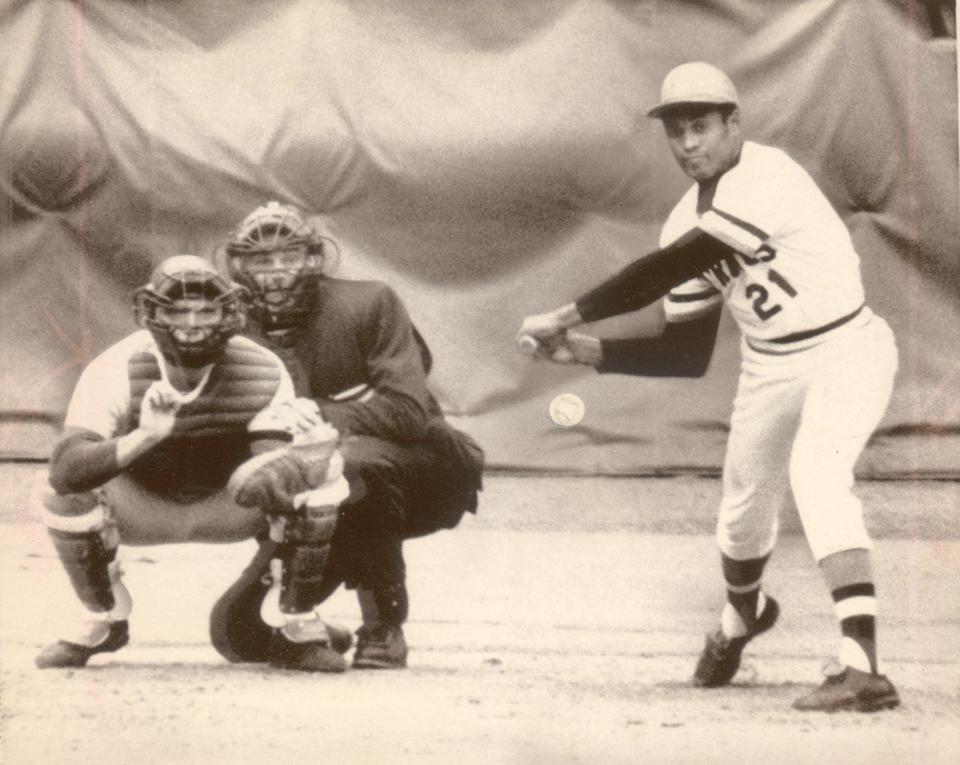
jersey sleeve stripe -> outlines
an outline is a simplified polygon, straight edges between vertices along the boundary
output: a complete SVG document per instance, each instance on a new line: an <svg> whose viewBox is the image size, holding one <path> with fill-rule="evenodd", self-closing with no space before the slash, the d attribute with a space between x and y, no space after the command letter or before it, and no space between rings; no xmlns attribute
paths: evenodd
<svg viewBox="0 0 960 765"><path fill-rule="evenodd" d="M680 323L700 318L717 309L722 303L723 299L720 293L712 289L694 294L683 294L679 295L672 293L668 294L663 303L664 315L668 323Z"/></svg>
<svg viewBox="0 0 960 765"><path fill-rule="evenodd" d="M744 253L753 253L763 244L764 240L751 231L739 225L728 220L713 210L705 212L698 222L697 227L714 238L736 251Z"/></svg>
<svg viewBox="0 0 960 765"><path fill-rule="evenodd" d="M758 227L731 214L713 206L712 205L711 210L718 215L730 222L738 226L754 236L764 241L769 240L769 234Z"/></svg>
<svg viewBox="0 0 960 765"><path fill-rule="evenodd" d="M685 293L679 293L671 291L666 298L670 303L685 303L694 302L707 299L719 294L715 289L711 288L695 292Z"/></svg>

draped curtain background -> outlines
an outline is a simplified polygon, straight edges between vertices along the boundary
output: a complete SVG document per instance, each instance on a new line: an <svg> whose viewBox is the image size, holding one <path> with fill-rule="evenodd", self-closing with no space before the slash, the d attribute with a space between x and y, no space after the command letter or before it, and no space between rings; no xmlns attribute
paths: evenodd
<svg viewBox="0 0 960 765"><path fill-rule="evenodd" d="M299 205L341 246L340 277L384 279L400 293L436 356L432 384L452 422L480 439L493 467L616 475L719 469L738 365L737 331L727 317L705 380L644 380L534 363L516 352L511 338L523 316L563 303L655 246L660 224L686 185L657 124L643 117L668 69L686 60L706 60L725 68L739 88L747 137L784 147L812 173L849 225L860 254L869 303L894 327L902 354L894 400L859 469L872 477L960 474L960 296L956 41L927 4L881 0L832 1L528 0L476 3L425 0L5 1L0 14L0 455L15 458L46 457L78 373L94 355L134 328L129 296L161 258L184 251L211 256L236 221L270 197ZM586 403L586 418L577 428L558 428L547 416L547 403L560 392L576 392ZM610 335L652 331L662 319L657 306L596 328Z"/></svg>

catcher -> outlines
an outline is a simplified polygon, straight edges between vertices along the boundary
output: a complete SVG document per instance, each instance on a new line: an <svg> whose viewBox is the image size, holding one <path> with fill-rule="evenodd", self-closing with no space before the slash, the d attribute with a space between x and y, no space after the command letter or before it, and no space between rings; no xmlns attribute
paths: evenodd
<svg viewBox="0 0 960 765"><path fill-rule="evenodd" d="M313 592L306 602L319 604L342 584L357 590L362 620L352 664L355 668L405 668L408 651L402 627L409 613L403 541L457 525L465 512L476 512L484 453L470 437L448 426L426 383L432 357L396 293L382 282L337 280L327 275L338 254L333 243L318 234L295 209L272 201L252 211L225 245L230 275L253 293L249 335L281 355L294 381L297 394L315 402L320 416L342 434L341 448L351 495L340 507L329 558L312 569ZM250 613L263 600L263 574L274 554L266 541L255 559L214 610L211 629L222 654L235 660L262 660L265 635L249 631Z"/></svg>
<svg viewBox="0 0 960 765"><path fill-rule="evenodd" d="M54 546L85 612L80 623L37 656L38 668L84 667L92 655L120 650L129 641L128 618L133 606L116 558L118 545L152 545L193 542L227 543L272 533L279 543L273 570L281 593L269 615L265 660L278 667L312 671L342 671L347 667L342 655L353 641L350 632L325 624L313 608L303 604L299 565L305 558L313 565L327 553L336 521L336 507L348 492L337 447L338 433L298 407L289 375L276 355L236 334L245 324L243 289L220 276L208 261L191 254L165 259L135 296L135 314L141 329L106 350L85 368L73 393L61 437L50 460L50 483L55 492L45 499L44 519Z"/></svg>

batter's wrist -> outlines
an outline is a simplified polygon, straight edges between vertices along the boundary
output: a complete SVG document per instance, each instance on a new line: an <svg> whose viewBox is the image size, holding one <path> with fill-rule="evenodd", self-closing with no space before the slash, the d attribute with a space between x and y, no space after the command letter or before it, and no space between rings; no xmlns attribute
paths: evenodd
<svg viewBox="0 0 960 765"><path fill-rule="evenodd" d="M584 346L583 363L596 368L600 366L604 361L603 342L598 338L590 338L586 340Z"/></svg>
<svg viewBox="0 0 960 765"><path fill-rule="evenodd" d="M555 310L554 315L559 325L564 329L573 327L583 323L583 319L580 314L576 303L569 303Z"/></svg>

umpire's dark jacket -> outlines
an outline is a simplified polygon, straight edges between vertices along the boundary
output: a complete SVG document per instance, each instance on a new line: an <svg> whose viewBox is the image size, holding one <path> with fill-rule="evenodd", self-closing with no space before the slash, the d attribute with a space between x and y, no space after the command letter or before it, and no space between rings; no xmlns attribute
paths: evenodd
<svg viewBox="0 0 960 765"><path fill-rule="evenodd" d="M315 399L325 419L348 440L351 435L372 436L399 444L419 444L436 453L438 467L433 473L435 485L426 501L445 505L426 515L440 518L439 527L453 527L467 511L475 513L485 454L472 438L447 424L426 380L432 362L430 351L412 323L397 293L381 282L319 278L313 304L302 325L281 338L265 336L255 325L248 334L280 355L292 376L297 394Z"/></svg>

